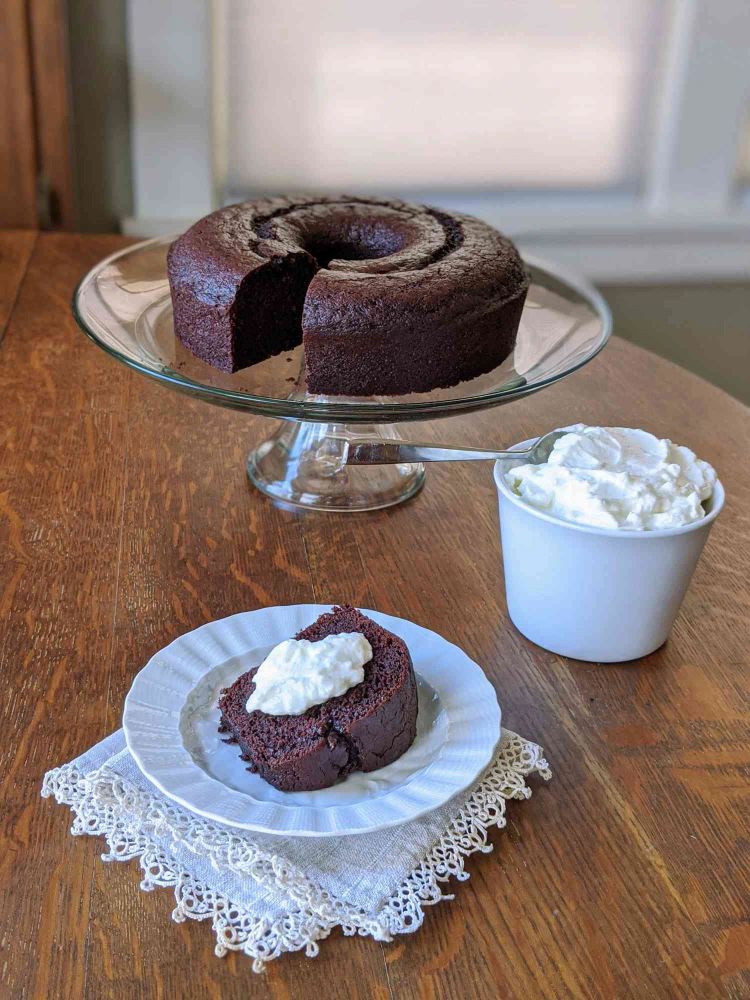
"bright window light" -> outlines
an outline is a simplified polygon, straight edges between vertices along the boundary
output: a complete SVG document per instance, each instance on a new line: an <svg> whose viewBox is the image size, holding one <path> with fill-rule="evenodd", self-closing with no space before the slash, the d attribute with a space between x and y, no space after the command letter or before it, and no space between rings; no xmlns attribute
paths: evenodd
<svg viewBox="0 0 750 1000"><path fill-rule="evenodd" d="M226 83L227 186L231 191L306 188L394 189L611 188L637 184L649 133L650 110L647 100L667 6L654 0L582 0L554 5L542 0L455 3L451 0L379 0L378 5L339 0L226 0L224 48Z"/></svg>

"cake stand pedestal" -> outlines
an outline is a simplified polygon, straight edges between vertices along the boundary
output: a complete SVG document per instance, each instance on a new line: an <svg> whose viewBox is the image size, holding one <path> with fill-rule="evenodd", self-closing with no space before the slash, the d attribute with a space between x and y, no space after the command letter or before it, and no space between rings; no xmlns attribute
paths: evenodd
<svg viewBox="0 0 750 1000"><path fill-rule="evenodd" d="M368 511L390 506L416 495L426 480L423 465L347 466L348 443L365 438L398 439L400 422L426 420L503 405L543 389L582 367L603 348L611 331L611 317L605 301L587 282L540 261L525 258L531 281L513 355L492 372L451 388L407 396L364 398L312 396L304 390L302 347L233 374L219 372L190 355L175 338L165 256L171 240L159 237L130 247L103 260L81 280L73 299L73 314L84 332L103 350L138 372L176 390L215 405L282 420L278 430L249 453L246 471L253 485L276 502L304 509L340 511ZM512 444L497 438L495 447Z"/></svg>
<svg viewBox="0 0 750 1000"><path fill-rule="evenodd" d="M393 424L348 424L305 422L283 422L275 433L250 452L247 462L247 473L250 480L259 490L276 501L284 504L318 510L357 511L374 510L394 505L412 497L423 487L426 472L422 463L375 466L347 466L347 454L350 441L379 438L387 440L400 440L401 436Z"/></svg>

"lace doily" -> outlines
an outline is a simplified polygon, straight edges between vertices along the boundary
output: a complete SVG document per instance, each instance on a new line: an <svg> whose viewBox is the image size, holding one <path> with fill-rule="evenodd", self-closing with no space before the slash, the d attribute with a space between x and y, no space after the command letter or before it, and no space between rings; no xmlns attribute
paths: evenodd
<svg viewBox="0 0 750 1000"><path fill-rule="evenodd" d="M401 829L411 845L419 844L421 859L370 908L353 902L350 893L332 891L288 855L318 850L313 844L261 838L199 818L168 800L135 771L118 733L99 747L120 739L109 758L96 766L96 750L46 774L41 793L71 807L74 814L73 835L103 835L109 848L103 861L139 859L143 874L141 888L173 887L176 901L173 920L212 920L218 957L233 949L252 957L254 971L261 972L265 963L288 951L304 950L310 958L318 954L319 943L337 926L347 935L358 934L389 942L396 934L413 933L422 925L426 907L454 897L443 889L448 879L466 880L465 861L473 852L491 852L488 830L505 826L505 800L527 798L532 794L524 778L535 772L547 781L551 776L541 748L505 729L493 761L470 792L441 809L442 832L435 836L434 815L430 824L418 820ZM328 844L327 866L335 868L337 850L345 856L354 837ZM357 886L357 899L363 898L362 885Z"/></svg>

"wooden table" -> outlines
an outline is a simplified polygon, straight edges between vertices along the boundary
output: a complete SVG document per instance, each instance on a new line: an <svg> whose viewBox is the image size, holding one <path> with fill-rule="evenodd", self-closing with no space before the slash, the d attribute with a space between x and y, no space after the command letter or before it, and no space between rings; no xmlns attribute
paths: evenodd
<svg viewBox="0 0 750 1000"><path fill-rule="evenodd" d="M0 622L1 722L0 975L3 997L220 997L673 998L750 997L750 516L750 410L682 369L617 340L583 372L538 396L483 414L412 427L421 437L473 444L510 443L569 421L642 426L691 445L719 468L729 496L669 643L639 663L605 667L567 660L531 646L510 625L504 605L494 488L489 467L467 464L430 469L427 487L415 500L389 511L364 515L297 514L276 509L249 486L242 472L246 451L267 429L257 420L189 400L120 367L87 341L70 318L70 296L77 278L122 239L0 232L0 442ZM171 892L141 893L138 864L102 865L98 840L70 837L68 811L38 796L44 770L72 758L119 725L123 700L134 674L155 651L181 633L213 618L272 604L342 599L401 615L449 636L484 666L497 689L508 725L545 746L555 777L526 803L509 805L509 825L492 854L470 860L471 880L430 913L419 933L387 945L333 934L315 961L287 955L256 977L244 955L214 958L212 930L202 923L171 924Z"/></svg>

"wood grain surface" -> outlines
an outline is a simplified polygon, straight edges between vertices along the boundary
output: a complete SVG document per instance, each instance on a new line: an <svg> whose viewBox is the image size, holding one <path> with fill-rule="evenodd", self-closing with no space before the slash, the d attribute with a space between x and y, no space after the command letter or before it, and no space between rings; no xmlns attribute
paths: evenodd
<svg viewBox="0 0 750 1000"><path fill-rule="evenodd" d="M36 187L38 163L36 146L35 119L32 85L33 74L27 4L26 0L3 0L0 4L0 226L36 227L37 223Z"/></svg>
<svg viewBox="0 0 750 1000"><path fill-rule="evenodd" d="M38 162L38 167L44 179L46 202L42 207L41 229L73 229L76 216L73 155L71 128L72 112L68 46L68 25L66 0L28 0L28 12Z"/></svg>
<svg viewBox="0 0 750 1000"><path fill-rule="evenodd" d="M122 242L117 238L39 235L33 248L23 233L0 238L0 329L10 315L0 350L0 672L4 692L0 705L0 979L3 997L24 998L475 998L750 998L750 462L750 410L682 369L616 340L584 372L525 401L477 415L409 427L416 437L474 445L507 444L571 421L642 426L690 445L716 465L729 494L670 640L660 651L634 664L600 666L568 660L532 646L513 629L505 611L494 487L489 466L471 463L431 468L423 494L394 510L362 515L298 514L276 509L249 486L242 469L246 452L273 425L181 397L115 364L85 339L70 317L70 293L83 271ZM545 746L555 777L526 803L511 805L494 853L470 860L471 881L456 887L456 899L431 909L420 932L387 945L333 934L315 960L286 955L257 977L241 954L217 960L207 924L171 924L171 891L140 892L138 864L102 865L96 839L70 837L68 811L38 796L44 770L72 758L117 726L131 678L155 651L181 633L214 618L267 604L351 601L409 618L445 635L481 663L496 686L508 725Z"/></svg>

